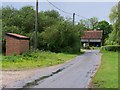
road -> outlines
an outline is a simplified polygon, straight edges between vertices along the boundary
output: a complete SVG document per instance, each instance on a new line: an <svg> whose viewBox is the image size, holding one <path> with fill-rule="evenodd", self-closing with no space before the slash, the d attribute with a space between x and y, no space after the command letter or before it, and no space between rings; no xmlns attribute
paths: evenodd
<svg viewBox="0 0 120 90"><path fill-rule="evenodd" d="M99 66L101 62L101 53L100 55L99 50L87 50L85 53L79 56L78 56L72 60L68 62L57 67L51 69L47 69L42 72L36 73L36 75L34 75L30 78L26 80L24 80L24 81L28 81L27 82L23 84L23 81L20 81L19 83L14 83L17 85L12 85L14 84L7 86L10 87L16 87L29 88L27 87L32 88L87 88L92 78L96 72L99 67Z"/></svg>

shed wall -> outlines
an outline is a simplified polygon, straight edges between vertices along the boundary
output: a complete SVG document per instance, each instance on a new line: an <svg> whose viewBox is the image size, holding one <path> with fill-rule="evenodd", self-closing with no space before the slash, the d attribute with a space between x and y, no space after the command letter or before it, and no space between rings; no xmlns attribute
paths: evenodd
<svg viewBox="0 0 120 90"><path fill-rule="evenodd" d="M20 40L20 54L28 50L29 50L29 40Z"/></svg>
<svg viewBox="0 0 120 90"><path fill-rule="evenodd" d="M6 36L6 55L10 56L9 55L17 54L17 55L21 54L26 51L29 50L29 40L21 39L10 36Z"/></svg>
<svg viewBox="0 0 120 90"><path fill-rule="evenodd" d="M21 52L19 51L20 49L19 45L20 43L19 39L14 38L9 36L6 36L6 55L8 55L19 54Z"/></svg>

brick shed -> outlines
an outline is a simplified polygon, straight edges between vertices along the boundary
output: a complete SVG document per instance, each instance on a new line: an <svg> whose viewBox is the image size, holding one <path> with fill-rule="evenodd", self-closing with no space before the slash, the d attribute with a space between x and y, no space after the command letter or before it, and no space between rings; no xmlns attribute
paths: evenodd
<svg viewBox="0 0 120 90"><path fill-rule="evenodd" d="M6 36L6 55L10 55L17 54L17 55L21 54L26 51L29 50L29 40L31 39L25 36L13 33L7 33Z"/></svg>

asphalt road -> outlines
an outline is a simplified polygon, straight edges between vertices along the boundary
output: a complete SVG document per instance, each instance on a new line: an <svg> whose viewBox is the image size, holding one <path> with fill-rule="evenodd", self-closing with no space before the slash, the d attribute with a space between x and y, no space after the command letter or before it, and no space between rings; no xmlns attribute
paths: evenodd
<svg viewBox="0 0 120 90"><path fill-rule="evenodd" d="M101 62L101 53L100 55L99 50L87 50L85 53L79 56L78 56L72 60L68 62L61 65L56 66L58 67L44 69L40 71L34 75L30 77L28 77L28 78L18 82L15 82L15 84L8 85L7 87L13 87L26 88L30 87L28 88L87 88L92 78L96 72Z"/></svg>

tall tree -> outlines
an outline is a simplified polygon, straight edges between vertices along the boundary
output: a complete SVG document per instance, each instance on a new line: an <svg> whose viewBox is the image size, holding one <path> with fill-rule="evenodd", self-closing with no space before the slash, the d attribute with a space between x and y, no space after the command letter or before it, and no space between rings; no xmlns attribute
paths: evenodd
<svg viewBox="0 0 120 90"><path fill-rule="evenodd" d="M97 29L98 22L98 18L97 17L93 17L88 19L83 20L83 19L79 21L80 26L81 25L84 25L86 28L92 30Z"/></svg>
<svg viewBox="0 0 120 90"><path fill-rule="evenodd" d="M112 25L110 25L107 21L103 20L103 21L98 22L97 28L101 30L103 30L103 45L104 43L106 38L108 38L108 36L112 31L113 30Z"/></svg>
<svg viewBox="0 0 120 90"><path fill-rule="evenodd" d="M118 19L118 5L116 5L112 7L111 11L109 16L111 23L116 23L116 22Z"/></svg>
<svg viewBox="0 0 120 90"><path fill-rule="evenodd" d="M89 28L90 26L90 29L95 30L93 29L97 29L98 19L99 18L93 17L88 20L90 24Z"/></svg>
<svg viewBox="0 0 120 90"><path fill-rule="evenodd" d="M120 13L119 15L120 9L119 10L120 6L120 5L115 5L117 6L113 6L111 10L111 12L109 16L112 24L113 24L113 30L111 34L109 36L108 40L105 42L108 44L120 44L119 34L120 36L119 32L120 34L120 22L119 17ZM119 3L120 3L120 2L119 1Z"/></svg>
<svg viewBox="0 0 120 90"><path fill-rule="evenodd" d="M61 17L59 13L57 11L53 10L49 11L42 12L44 11L40 12L39 13L39 21L40 19L39 26L43 29L39 30L39 32L44 31L45 28L55 24L61 21L64 21L63 17Z"/></svg>
<svg viewBox="0 0 120 90"><path fill-rule="evenodd" d="M20 21L22 22L20 24L22 25L17 24L21 27L19 28L22 28L24 33L34 32L32 31L34 31L35 23L35 13L34 15L35 12L33 7L31 6L24 6L26 7L22 7L19 11L18 15L18 19L22 19Z"/></svg>

